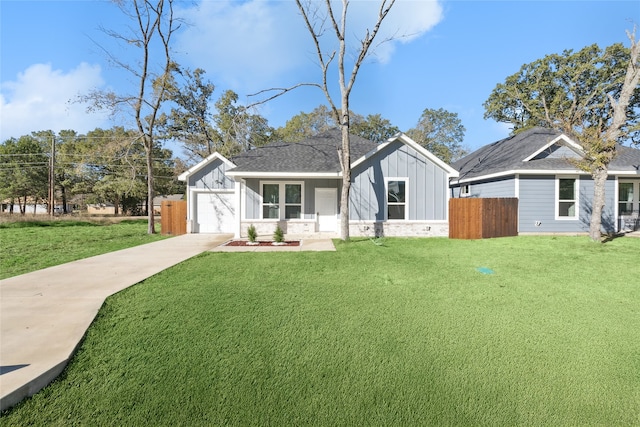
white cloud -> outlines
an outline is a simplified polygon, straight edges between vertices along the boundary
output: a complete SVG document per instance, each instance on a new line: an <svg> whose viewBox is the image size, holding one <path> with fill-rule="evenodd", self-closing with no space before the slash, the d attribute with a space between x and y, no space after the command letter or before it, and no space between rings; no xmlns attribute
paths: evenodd
<svg viewBox="0 0 640 427"><path fill-rule="evenodd" d="M418 38L430 30L443 19L443 10L438 1L412 0L397 0L381 26L373 45L373 53L379 62L388 63L398 43L408 43ZM356 38L360 38L373 26L377 19L380 3L369 0L358 0L350 4L350 14L347 18L355 21L353 26L354 42Z"/></svg>
<svg viewBox="0 0 640 427"><path fill-rule="evenodd" d="M227 0L223 1L202 1L198 8L189 9L182 12L184 19L191 24L180 36L177 48L178 52L189 57L188 62L206 70L211 75L222 78L231 87L239 85L260 88L260 83L269 80L300 65L306 58L300 58L300 48L307 49L309 40L293 2L284 1L268 2L252 0L244 2Z"/></svg>
<svg viewBox="0 0 640 427"><path fill-rule="evenodd" d="M300 81L286 81L289 72L298 76L302 69L308 70L311 64L315 72L316 55L313 44L294 1L234 0L206 1L202 0L198 8L186 9L181 12L183 18L191 24L179 37L177 50L188 58L186 63L205 69L214 83L238 90L254 91L276 84L298 83ZM379 62L385 63L390 60L397 44L410 42L435 26L443 17L442 6L436 1L398 0L385 20L376 40L381 41L390 37L395 40L377 46L374 53ZM379 3L373 0L351 1L347 23L349 40L352 52L358 48L358 41L377 20ZM333 33L327 28L325 39L328 44L336 41ZM337 1L333 12L339 17L342 5ZM318 2L319 9L324 10L324 3ZM331 46L322 46L328 50Z"/></svg>
<svg viewBox="0 0 640 427"><path fill-rule="evenodd" d="M86 112L86 105L72 102L79 95L104 84L100 66L83 63L76 68L67 72L52 69L51 64L34 64L18 75L15 81L4 81L0 86L0 116L2 123L0 130L0 141L29 134L34 131L51 130L57 132L61 130L70 129L80 132L86 132L104 124L106 120L106 114L90 114Z"/></svg>

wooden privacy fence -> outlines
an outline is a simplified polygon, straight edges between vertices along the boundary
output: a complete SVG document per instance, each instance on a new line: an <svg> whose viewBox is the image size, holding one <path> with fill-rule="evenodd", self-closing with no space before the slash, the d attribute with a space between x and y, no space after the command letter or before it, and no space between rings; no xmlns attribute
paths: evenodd
<svg viewBox="0 0 640 427"><path fill-rule="evenodd" d="M177 200L179 201L161 201L161 234L166 235L179 235L186 234L187 216L187 201Z"/></svg>
<svg viewBox="0 0 640 427"><path fill-rule="evenodd" d="M449 237L455 239L477 239L499 237L518 236L518 198L452 198L449 202Z"/></svg>

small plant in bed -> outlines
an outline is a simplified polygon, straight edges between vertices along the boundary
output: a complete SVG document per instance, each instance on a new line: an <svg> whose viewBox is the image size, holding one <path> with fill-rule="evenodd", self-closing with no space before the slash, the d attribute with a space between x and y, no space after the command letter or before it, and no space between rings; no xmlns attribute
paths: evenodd
<svg viewBox="0 0 640 427"><path fill-rule="evenodd" d="M247 233L249 242L246 244L251 245L257 245L260 243L256 241L257 237L257 232L255 227L252 223L248 228Z"/></svg>
<svg viewBox="0 0 640 427"><path fill-rule="evenodd" d="M273 237L274 241L273 245L282 245L285 243L284 240L284 235L283 231L279 225L275 229Z"/></svg>

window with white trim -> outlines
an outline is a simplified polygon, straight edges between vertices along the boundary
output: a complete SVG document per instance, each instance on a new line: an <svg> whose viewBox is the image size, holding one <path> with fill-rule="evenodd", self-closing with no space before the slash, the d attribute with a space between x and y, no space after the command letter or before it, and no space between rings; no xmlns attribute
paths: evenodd
<svg viewBox="0 0 640 427"><path fill-rule="evenodd" d="M556 217L559 219L576 219L578 216L578 179L574 177L558 177L556 181Z"/></svg>
<svg viewBox="0 0 640 427"><path fill-rule="evenodd" d="M262 217L265 219L279 219L280 215L280 207L279 200L280 202L279 191L279 184L266 183L262 185Z"/></svg>
<svg viewBox="0 0 640 427"><path fill-rule="evenodd" d="M633 214L634 210L634 202L638 200L638 196L636 194L634 197L634 187L637 188L639 184L631 182L619 182L618 193L618 215L629 215Z"/></svg>
<svg viewBox="0 0 640 427"><path fill-rule="evenodd" d="M281 220L302 218L303 194L303 182L261 182L262 198L262 219L277 219Z"/></svg>
<svg viewBox="0 0 640 427"><path fill-rule="evenodd" d="M465 184L460 186L460 197L469 197L471 194L470 184Z"/></svg>
<svg viewBox="0 0 640 427"><path fill-rule="evenodd" d="M408 210L407 207L407 178L390 178L386 180L387 208L387 220L403 220L407 219Z"/></svg>
<svg viewBox="0 0 640 427"><path fill-rule="evenodd" d="M285 184L285 219L300 219L302 212L302 184Z"/></svg>

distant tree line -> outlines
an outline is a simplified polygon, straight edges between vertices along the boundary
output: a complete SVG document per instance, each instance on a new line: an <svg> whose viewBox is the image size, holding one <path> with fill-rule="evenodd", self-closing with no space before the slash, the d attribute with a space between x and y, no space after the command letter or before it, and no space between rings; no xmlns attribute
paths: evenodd
<svg viewBox="0 0 640 427"><path fill-rule="evenodd" d="M27 213L27 203L47 203L51 170L54 175L56 199L66 212L68 203L81 197L85 204L109 203L116 207L116 213L141 214L148 210L146 178L147 174L145 148L139 132L121 127L98 129L82 134L73 130L33 132L29 135L8 139L0 144L0 200L9 205L19 206L19 213ZM159 194L184 193L184 185L177 181L177 175L216 151L229 157L246 150L276 141L297 142L336 127L335 121L326 106L322 105L307 113L301 112L287 121L285 125L276 128L269 126L267 119L238 104L238 95L232 91L225 91L215 103L211 100L214 90L213 84L203 80L203 70L181 72L187 82L182 88L172 79L169 92L174 106L168 113L159 115L153 155L154 193ZM406 133L447 163L466 153L461 144L464 136L464 128L456 114L443 110L425 109L416 126ZM352 133L376 142L383 142L401 130L379 114L364 116L351 112ZM174 157L173 152L163 147L167 141L177 142L184 150L184 156Z"/></svg>
<svg viewBox="0 0 640 427"><path fill-rule="evenodd" d="M84 203L112 203L117 209L121 206L125 213L138 214L148 210L146 202L146 166L144 148L136 133L119 127L106 130L96 129L86 134L79 134L71 129L56 133L49 131L34 132L30 135L9 139L0 144L0 200L10 206L18 205L21 215L27 212L27 203L48 203L48 192L51 174L55 183L56 201L61 204L65 214L68 205L72 199L82 196ZM164 194L184 191L175 178L176 162L171 151L158 146L153 149L154 172L157 192Z"/></svg>

